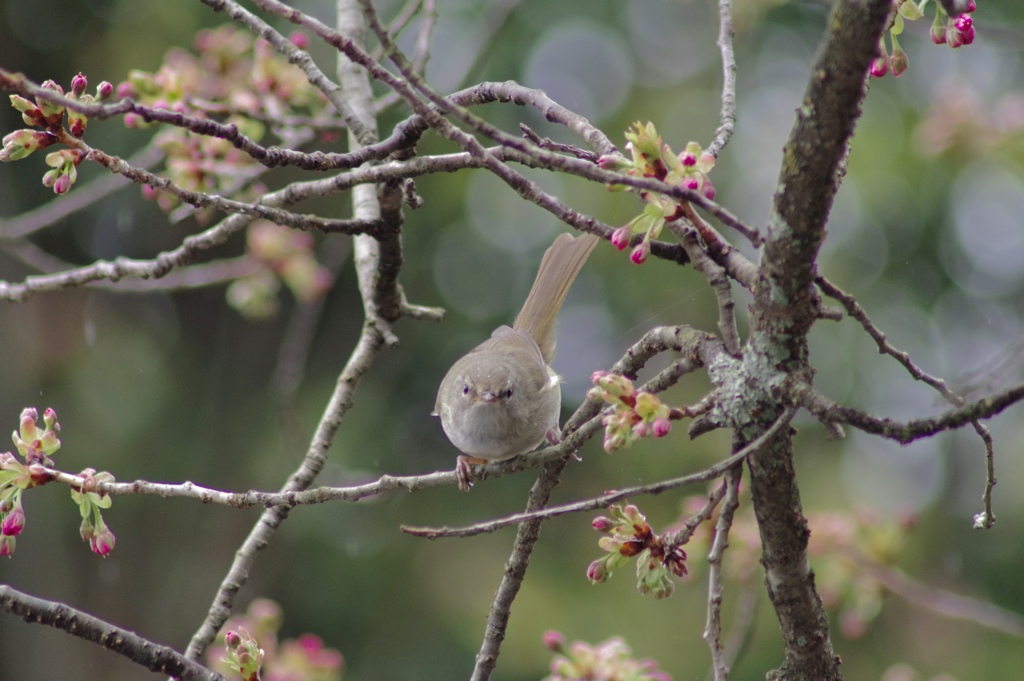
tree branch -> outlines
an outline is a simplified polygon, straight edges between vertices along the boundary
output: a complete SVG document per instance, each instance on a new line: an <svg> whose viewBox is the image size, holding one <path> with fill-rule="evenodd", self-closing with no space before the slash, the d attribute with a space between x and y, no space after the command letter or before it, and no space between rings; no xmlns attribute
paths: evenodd
<svg viewBox="0 0 1024 681"><path fill-rule="evenodd" d="M156 644L134 633L111 624L59 602L48 601L25 594L5 584L0 584L0 610L16 615L28 623L44 624L91 642L120 655L152 671L184 681L224 681L222 676L183 656L169 647ZM9 650L5 653L16 657L17 651Z"/></svg>

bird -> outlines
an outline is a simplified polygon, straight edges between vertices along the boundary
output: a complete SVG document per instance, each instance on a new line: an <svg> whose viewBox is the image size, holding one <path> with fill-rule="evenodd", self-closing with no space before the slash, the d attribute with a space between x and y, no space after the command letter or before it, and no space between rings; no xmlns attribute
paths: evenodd
<svg viewBox="0 0 1024 681"><path fill-rule="evenodd" d="M545 252L529 294L511 327L502 324L485 340L454 363L440 384L433 414L440 417L443 431L460 452L456 469L459 486L465 492L473 485L470 465L503 460L531 451L546 440L553 445L560 440L559 421L561 402L560 378L551 367L555 353L557 337L557 315L572 284L599 238L588 233L576 236L561 233Z"/></svg>

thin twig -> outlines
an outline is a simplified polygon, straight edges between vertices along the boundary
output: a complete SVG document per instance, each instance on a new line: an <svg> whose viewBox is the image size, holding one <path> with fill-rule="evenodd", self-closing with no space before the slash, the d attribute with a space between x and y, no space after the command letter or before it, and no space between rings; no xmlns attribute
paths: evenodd
<svg viewBox="0 0 1024 681"><path fill-rule="evenodd" d="M665 539L666 547L675 547L687 544L698 527L712 517L719 504L726 493L728 486L728 482L724 481L709 494L703 507L696 513L686 520L682 528Z"/></svg>
<svg viewBox="0 0 1024 681"><path fill-rule="evenodd" d="M342 88L331 80L320 70L307 52L298 48L288 39L268 24L232 0L200 0L214 10L226 12L236 23L240 23L268 41L271 45L291 63L303 70L309 82L324 94L345 121L349 131L364 145L371 144L377 140L353 111Z"/></svg>
<svg viewBox="0 0 1024 681"><path fill-rule="evenodd" d="M522 585L532 552L539 538L542 520L538 518L527 520L519 524L511 555L506 562L503 576L489 610L484 634L471 677L471 681L486 681L494 670L506 632L512 604ZM566 456L546 464L542 473L531 488L526 508L528 512L544 509L549 502L551 494L559 482L562 473L571 457Z"/></svg>
<svg viewBox="0 0 1024 681"><path fill-rule="evenodd" d="M1019 385L987 397L967 403L962 407L928 418L900 422L887 418L876 417L864 411L840 404L806 386L793 388L793 396L799 404L826 423L846 423L865 432L881 436L905 444L949 430L962 427L980 419L989 418L1024 399L1024 385Z"/></svg>
<svg viewBox="0 0 1024 681"><path fill-rule="evenodd" d="M96 178L75 188L75 191L66 195L56 196L50 201L34 209L9 218L0 217L0 239L9 240L20 239L57 222L73 213L96 203L113 193L132 185L126 179L116 175L101 175ZM157 148L146 146L127 160L130 165L145 169L155 166L164 156L163 152Z"/></svg>
<svg viewBox="0 0 1024 681"><path fill-rule="evenodd" d="M727 486L726 497L716 525L715 537L707 559L709 568L708 605L706 624L703 637L710 648L714 681L727 681L729 670L723 654L721 638L722 576L722 560L724 552L728 545L728 535L731 528L735 512L739 505L739 485L742 478L742 466L738 465L725 473L725 482Z"/></svg>
<svg viewBox="0 0 1024 681"><path fill-rule="evenodd" d="M727 351L734 356L738 356L740 352L740 344L735 315L735 302L726 270L711 259L699 243L696 231L692 228L680 225L681 219L667 223L682 244L695 270L704 275L716 296L719 311L718 326Z"/></svg>
<svg viewBox="0 0 1024 681"><path fill-rule="evenodd" d="M607 507L630 497L659 494L680 487L716 479L757 450L793 418L796 408L790 407L764 433L740 450L723 460L701 471L677 478L607 493L598 497L538 511L519 513L503 518L458 528L443 528L401 526L402 532L431 539L443 537L462 537L493 532L508 526L535 519L546 519L568 514L587 512Z"/></svg>
<svg viewBox="0 0 1024 681"><path fill-rule="evenodd" d="M907 352L897 349L887 339L886 335L872 321L854 296L847 293L821 275L817 275L815 282L822 292L840 302L850 316L859 322L862 327L876 343L881 354L889 355L898 361L914 379L922 382L937 390L949 403L962 408L966 403L964 398L949 388L945 380L930 375L915 364ZM985 449L986 481L982 497L983 511L974 516L974 527L978 529L989 529L994 525L996 518L992 508L992 491L996 482L994 463L994 446L990 432L985 425L974 419L971 425L982 441Z"/></svg>
<svg viewBox="0 0 1024 681"><path fill-rule="evenodd" d="M728 143L732 135L736 121L736 83L737 67L732 42L734 31L732 20L732 0L718 0L719 14L719 34L717 42L722 57L723 79L721 101L720 124L715 134L715 138L708 147L707 152L717 158L721 151Z"/></svg>

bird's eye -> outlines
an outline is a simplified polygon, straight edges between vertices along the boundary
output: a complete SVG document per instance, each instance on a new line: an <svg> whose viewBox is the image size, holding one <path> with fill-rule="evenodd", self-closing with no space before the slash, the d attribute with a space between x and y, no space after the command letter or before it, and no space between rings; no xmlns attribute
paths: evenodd
<svg viewBox="0 0 1024 681"><path fill-rule="evenodd" d="M505 392L505 395L504 395L506 399L510 398L512 396L513 392L512 388L508 388Z"/></svg>
<svg viewBox="0 0 1024 681"><path fill-rule="evenodd" d="M470 389L468 385L464 385L462 392L463 395L468 395L470 391Z"/></svg>

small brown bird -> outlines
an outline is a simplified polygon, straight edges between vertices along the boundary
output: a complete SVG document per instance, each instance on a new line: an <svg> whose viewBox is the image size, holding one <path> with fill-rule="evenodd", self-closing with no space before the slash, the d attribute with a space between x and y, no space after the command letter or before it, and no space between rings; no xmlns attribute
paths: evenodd
<svg viewBox="0 0 1024 681"><path fill-rule="evenodd" d="M457 361L442 380L433 413L440 416L444 431L451 441L465 455L459 457L457 468L460 489L467 490L472 485L469 464L503 460L530 451L546 440L553 443L558 442L561 399L560 380L550 366L555 353L558 313L572 283L599 239L588 233L575 238L562 233L545 253L532 288L512 327L502 325L486 340Z"/></svg>

